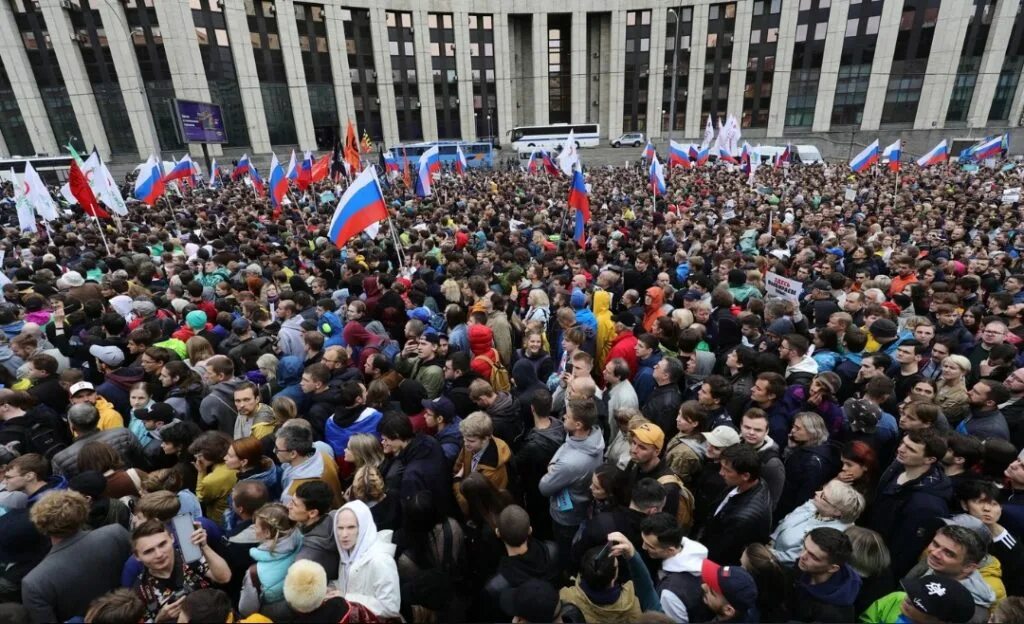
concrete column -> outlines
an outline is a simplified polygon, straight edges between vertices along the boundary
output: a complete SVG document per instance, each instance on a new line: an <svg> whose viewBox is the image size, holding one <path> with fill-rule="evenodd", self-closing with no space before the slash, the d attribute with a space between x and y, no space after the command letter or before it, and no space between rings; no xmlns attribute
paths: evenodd
<svg viewBox="0 0 1024 624"><path fill-rule="evenodd" d="M243 3L226 2L223 11L234 66L252 153L265 154L272 150L266 116L247 18Z"/></svg>
<svg viewBox="0 0 1024 624"><path fill-rule="evenodd" d="M732 56L727 109L727 113L735 116L740 122L743 114L743 101L746 76L746 69L749 52L750 37L753 3L749 2L738 2L734 29L733 50Z"/></svg>
<svg viewBox="0 0 1024 624"><path fill-rule="evenodd" d="M941 5L935 32L914 124L914 129L926 129L943 125L945 121L951 95L956 80L958 67L965 37L971 16L974 12L974 2L946 2Z"/></svg>
<svg viewBox="0 0 1024 624"><path fill-rule="evenodd" d="M904 0L885 0L881 16L880 29L877 38L868 89L863 113L861 131L872 131L879 129L884 101L888 85L898 33L899 24Z"/></svg>
<svg viewBox="0 0 1024 624"><path fill-rule="evenodd" d="M190 6L186 0L163 0L154 4L165 49L172 82L176 97L203 102L210 102L211 98ZM189 144L189 153L196 158L202 155L201 144ZM211 157L223 154L220 144L212 144L208 146Z"/></svg>
<svg viewBox="0 0 1024 624"><path fill-rule="evenodd" d="M789 93L789 85L792 72L792 68L798 12L798 4L794 2L783 2L776 54L776 67L773 79L773 85L766 137L780 137L784 134L785 116Z"/></svg>
<svg viewBox="0 0 1024 624"><path fill-rule="evenodd" d="M35 151L52 155L59 155L60 151L55 137L22 41L22 37L14 20L14 15L9 2L0 2L0 55L9 80Z"/></svg>
<svg viewBox="0 0 1024 624"><path fill-rule="evenodd" d="M331 67L339 125L343 127L348 119L355 119L355 109L344 28L344 22L342 18L342 9L339 5L324 4L324 16L328 39L328 46L331 51L330 57Z"/></svg>
<svg viewBox="0 0 1024 624"><path fill-rule="evenodd" d="M106 131L103 125L95 97L68 14L60 6L58 0L41 0L40 7L50 39L81 134L81 139L87 150L95 146L102 160L109 160L110 150Z"/></svg>
<svg viewBox="0 0 1024 624"><path fill-rule="evenodd" d="M377 86L384 142L388 145L400 143L397 113L387 31L385 10L378 6L369 8L374 55L374 64L377 75Z"/></svg>
<svg viewBox="0 0 1024 624"><path fill-rule="evenodd" d="M300 149L316 150L317 146L314 129L309 95L299 42L299 36L295 13L295 8L292 0L277 0L276 5L277 23L291 104L298 141ZM315 47L315 41L309 44Z"/></svg>
<svg viewBox="0 0 1024 624"><path fill-rule="evenodd" d="M510 43L510 38L508 14L504 12L494 12L493 17L493 22L495 45L495 83L498 114L497 135L503 143L507 141L506 133L515 125L516 111L512 87L512 60L513 54Z"/></svg>
<svg viewBox="0 0 1024 624"><path fill-rule="evenodd" d="M599 52L599 57L594 65L598 79L596 83L592 80L592 92L598 102L598 106L595 118L610 136L610 104L612 96L611 69L613 61L609 53L612 37L611 32L612 20L610 16L602 16L596 29L594 50Z"/></svg>
<svg viewBox="0 0 1024 624"><path fill-rule="evenodd" d="M432 76L432 59L430 52L429 28L427 18L427 10L414 10L412 14L413 32L413 39L420 107L421 123L424 141L436 141L438 136L434 87Z"/></svg>
<svg viewBox="0 0 1024 624"><path fill-rule="evenodd" d="M571 19L571 49L570 53L571 63L571 121L576 122L586 121L588 105L587 91L589 76L587 70L587 40L588 32L586 11L573 11Z"/></svg>
<svg viewBox="0 0 1024 624"><path fill-rule="evenodd" d="M647 125L647 137L661 137L663 133L663 122L665 117L662 113L664 90L664 81L667 67L664 62L666 42L667 11L660 7L652 8L648 88Z"/></svg>
<svg viewBox="0 0 1024 624"><path fill-rule="evenodd" d="M693 17L691 33L690 62L687 81L684 137L695 138L700 136L702 125L701 110L707 40L707 26L709 15L709 5L701 4L693 7ZM677 109L680 104L677 100Z"/></svg>
<svg viewBox="0 0 1024 624"><path fill-rule="evenodd" d="M533 87L533 123L540 125L547 124L549 120L549 110L550 106L549 97L548 72L548 50L547 13L535 13L532 18L531 38L533 59L531 80Z"/></svg>
<svg viewBox="0 0 1024 624"><path fill-rule="evenodd" d="M614 10L611 15L610 40L609 54L610 62L608 77L608 81L617 81L617 85L610 82L607 131L609 140L613 140L622 134L624 103L623 85L624 81L626 21L626 12L622 10Z"/></svg>
<svg viewBox="0 0 1024 624"><path fill-rule="evenodd" d="M477 139L474 113L472 67L470 51L469 26L469 16L467 12L462 11L453 13L457 81L457 92L459 100L459 115L462 139L466 141L473 141ZM481 73L481 80L485 80L485 76ZM482 102L485 110L487 102ZM497 66L498 60L495 55L495 63ZM494 23L492 19L492 28Z"/></svg>
<svg viewBox="0 0 1024 624"><path fill-rule="evenodd" d="M850 0L833 0L830 11L822 65L819 77L819 82L812 131L817 132L824 132L829 130L831 122L831 115L834 103L835 91L844 43Z"/></svg>
<svg viewBox="0 0 1024 624"><path fill-rule="evenodd" d="M100 2L98 8L116 70L118 81L131 127L139 158L145 160L151 154L155 155L160 153L159 141L141 73L123 6L121 3Z"/></svg>
<svg viewBox="0 0 1024 624"><path fill-rule="evenodd" d="M981 127L987 124L988 118L999 77L1005 58L1008 43L1019 4L1019 0L997 0L994 17L988 35L967 118L968 127Z"/></svg>
<svg viewBox="0 0 1024 624"><path fill-rule="evenodd" d="M1020 126L1021 117L1024 112L1024 75L1018 77L1018 82L1011 105L1008 122L1008 126L1013 127Z"/></svg>

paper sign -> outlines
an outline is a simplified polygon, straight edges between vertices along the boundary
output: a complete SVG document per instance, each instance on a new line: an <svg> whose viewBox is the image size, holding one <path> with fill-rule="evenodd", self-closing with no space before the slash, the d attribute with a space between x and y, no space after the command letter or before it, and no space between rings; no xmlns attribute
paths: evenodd
<svg viewBox="0 0 1024 624"><path fill-rule="evenodd" d="M319 198L321 203L326 203L335 201L336 197L334 193L330 191L326 191L321 193Z"/></svg>
<svg viewBox="0 0 1024 624"><path fill-rule="evenodd" d="M798 302L803 290L803 284L797 280L787 278L772 272L768 272L765 277L766 291L768 295L771 295L792 301Z"/></svg>
<svg viewBox="0 0 1024 624"><path fill-rule="evenodd" d="M979 166L976 164L967 164L963 166L963 171L968 172L976 172L979 170Z"/></svg>
<svg viewBox="0 0 1024 624"><path fill-rule="evenodd" d="M852 188L847 188L844 195L844 199L847 201L854 201L856 198L856 191Z"/></svg>

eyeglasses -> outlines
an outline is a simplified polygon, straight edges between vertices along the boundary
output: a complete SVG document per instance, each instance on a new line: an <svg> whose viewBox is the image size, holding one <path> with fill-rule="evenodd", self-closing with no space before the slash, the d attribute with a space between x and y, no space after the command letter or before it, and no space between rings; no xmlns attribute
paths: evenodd
<svg viewBox="0 0 1024 624"><path fill-rule="evenodd" d="M283 449L275 448L274 452L279 455L283 453L293 452L292 451L288 449Z"/></svg>

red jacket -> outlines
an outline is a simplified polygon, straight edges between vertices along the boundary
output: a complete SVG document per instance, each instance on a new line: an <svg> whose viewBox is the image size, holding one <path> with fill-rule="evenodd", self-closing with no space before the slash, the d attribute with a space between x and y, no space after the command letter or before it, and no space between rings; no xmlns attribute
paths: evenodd
<svg viewBox="0 0 1024 624"><path fill-rule="evenodd" d="M605 359L605 363L616 358L621 358L625 360L629 366L631 374L631 379L635 375L638 369L638 360L635 350L637 339L633 331L628 329L623 331L614 337L609 351Z"/></svg>

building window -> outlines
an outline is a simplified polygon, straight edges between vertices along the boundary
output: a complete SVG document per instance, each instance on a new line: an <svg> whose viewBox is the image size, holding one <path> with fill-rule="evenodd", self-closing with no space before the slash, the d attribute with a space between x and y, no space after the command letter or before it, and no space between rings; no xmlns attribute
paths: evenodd
<svg viewBox="0 0 1024 624"><path fill-rule="evenodd" d="M946 122L961 122L966 121L990 29L992 14L995 8L995 0L974 0L974 10L964 37L957 73L951 94L946 118Z"/></svg>
<svg viewBox="0 0 1024 624"><path fill-rule="evenodd" d="M412 16L411 12L386 11L387 28L394 82L393 86L395 98L400 140L404 141L423 140L421 116L421 111L415 62L415 53L413 41Z"/></svg>
<svg viewBox="0 0 1024 624"><path fill-rule="evenodd" d="M345 35L345 46L348 58L353 95L355 122L369 133L373 139L382 139L382 125L375 67L373 57L374 43L371 35L370 18L368 9L342 9L342 17Z"/></svg>
<svg viewBox="0 0 1024 624"><path fill-rule="evenodd" d="M469 38L471 49L471 74L475 133L478 138L492 138L496 135L498 126L495 75L493 16L486 14L470 14Z"/></svg>
<svg viewBox="0 0 1024 624"><path fill-rule="evenodd" d="M935 28L940 0L904 0L904 9L896 44L889 80L881 117L883 123L905 124L914 123Z"/></svg>
<svg viewBox="0 0 1024 624"><path fill-rule="evenodd" d="M705 72L702 91L702 121L708 114L716 119L727 114L727 109L733 42L735 27L735 3L709 6L708 37L705 53Z"/></svg>
<svg viewBox="0 0 1024 624"><path fill-rule="evenodd" d="M455 32L453 26L452 14L447 13L441 14L429 13L428 20L432 76L435 101L434 107L436 117L437 133L438 139L457 139L461 137L460 110L455 51Z"/></svg>
<svg viewBox="0 0 1024 624"><path fill-rule="evenodd" d="M677 22L675 9L667 12L667 21L664 64L665 68L662 103L665 119L663 127L666 132L681 131L685 128L685 116L690 58L689 40L692 34L692 7L684 7L679 13L679 21ZM672 103L672 70L674 59L676 68L675 79L675 117L671 119ZM678 35L678 49L675 48Z"/></svg>
<svg viewBox="0 0 1024 624"><path fill-rule="evenodd" d="M777 48L778 31L781 16L779 12L773 13L765 9L769 6L764 6L759 14L756 10L751 22L750 40L743 95L743 108L740 122L742 127L767 128L769 115Z"/></svg>
<svg viewBox="0 0 1024 624"><path fill-rule="evenodd" d="M648 50L641 51L640 40L649 39L651 34L650 21L650 11L627 11L626 46L623 89L624 101L622 128L623 132L646 131L647 99L648 90L650 55Z"/></svg>
<svg viewBox="0 0 1024 624"><path fill-rule="evenodd" d="M797 35L793 53L792 71L786 108L785 125L793 127L806 127L812 125L818 92L819 78L823 60L831 3L826 0L801 0L797 19Z"/></svg>
<svg viewBox="0 0 1024 624"><path fill-rule="evenodd" d="M548 14L548 67L549 105L548 118L550 123L567 123L571 121L571 54L573 33L571 14ZM633 29L641 29L643 25L635 25ZM650 30L648 20L647 32Z"/></svg>
<svg viewBox="0 0 1024 624"><path fill-rule="evenodd" d="M851 3L848 15L848 24L854 22L857 29L851 34L848 28L843 44L831 117L832 126L861 124L870 78L870 72L877 40L878 25L883 3L876 0Z"/></svg>

